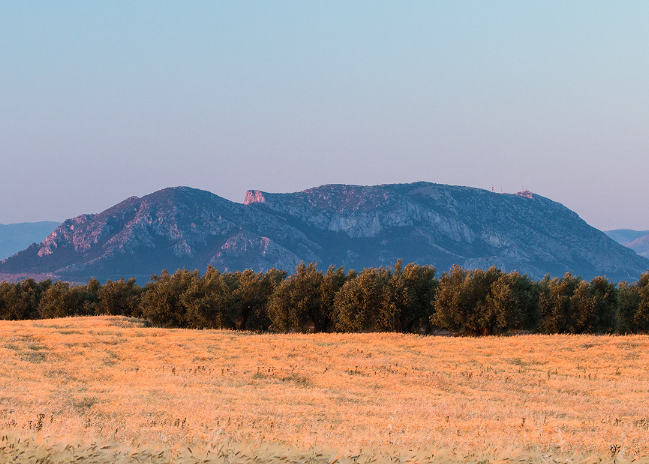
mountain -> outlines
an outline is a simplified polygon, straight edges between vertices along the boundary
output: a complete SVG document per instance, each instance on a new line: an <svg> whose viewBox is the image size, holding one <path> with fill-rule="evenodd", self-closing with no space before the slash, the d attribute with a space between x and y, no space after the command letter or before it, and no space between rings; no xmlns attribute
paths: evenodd
<svg viewBox="0 0 649 464"><path fill-rule="evenodd" d="M300 192L283 194L248 191L243 204L232 202L205 191L182 187L165 189L140 198L133 197L99 214L79 216L64 222L45 240L0 263L0 273L50 273L69 280L82 281L93 275L101 280L123 277L147 278L163 269L172 271L182 267L204 271L208 264L225 271L249 268L260 271L274 267L291 271L301 261L318 261L323 268L331 264L355 269L393 264L400 258L407 262L435 265L441 272L456 264L469 268L496 266L506 271L516 270L540 278L547 273L558 276L570 271L588 279L603 274L614 280L635 280L649 268L649 262L590 226L561 204L527 191L516 194L499 194L480 189L421 182L417 183L372 186L327 185Z"/></svg>
<svg viewBox="0 0 649 464"><path fill-rule="evenodd" d="M619 229L615 230L605 231L608 236L622 245L635 251L638 255L649 258L649 231L638 231L627 229Z"/></svg>
<svg viewBox="0 0 649 464"><path fill-rule="evenodd" d="M95 276L101 280L134 277L145 280L164 269L173 271L180 267L205 269L209 265L225 270L244 268L267 269L275 266L292 270L302 259L310 261L318 259L310 250L317 247L299 231L289 227L279 218L222 198L208 192L186 187L164 189L141 198L131 197L99 214L85 214L65 221L40 244L35 245L0 263L0 273L52 273L62 278L79 281Z"/></svg>
<svg viewBox="0 0 649 464"><path fill-rule="evenodd" d="M322 246L329 252L328 261L356 267L392 264L399 256L407 262L431 263L441 270L446 270L453 264L459 264L466 268L487 268L493 264L506 271L516 270L540 278L547 273L558 276L570 271L585 278L603 274L614 280L634 280L649 268L649 261L637 256L579 218L577 214L560 204L528 191L511 194L500 194L481 189L426 183L384 185L371 187L336 185L324 186L292 194L270 194L258 191L248 191L244 204L258 206L282 215L291 224L299 227L321 244L325 241L317 236L338 237Z"/></svg>
<svg viewBox="0 0 649 464"><path fill-rule="evenodd" d="M43 221L45 222L5 224L0 224L0 259L6 258L24 249L32 243L40 243L60 224L57 222L51 222Z"/></svg>

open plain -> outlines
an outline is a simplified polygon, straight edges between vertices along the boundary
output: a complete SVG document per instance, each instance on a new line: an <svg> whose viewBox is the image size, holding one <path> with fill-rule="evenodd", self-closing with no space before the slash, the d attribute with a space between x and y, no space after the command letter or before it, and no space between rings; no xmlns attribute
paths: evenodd
<svg viewBox="0 0 649 464"><path fill-rule="evenodd" d="M418 462L649 462L649 337L643 336L522 335L506 337L462 338L392 334L261 334L152 328L138 320L119 317L92 317L0 323L0 462L200 462L301 462L322 463Z"/></svg>

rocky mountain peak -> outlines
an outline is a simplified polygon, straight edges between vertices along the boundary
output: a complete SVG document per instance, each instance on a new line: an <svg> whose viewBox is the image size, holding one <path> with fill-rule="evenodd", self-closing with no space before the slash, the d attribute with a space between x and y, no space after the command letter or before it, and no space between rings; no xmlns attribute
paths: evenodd
<svg viewBox="0 0 649 464"><path fill-rule="evenodd" d="M244 200L244 205L247 205L255 203L265 203L265 193L258 190L248 190L246 193Z"/></svg>

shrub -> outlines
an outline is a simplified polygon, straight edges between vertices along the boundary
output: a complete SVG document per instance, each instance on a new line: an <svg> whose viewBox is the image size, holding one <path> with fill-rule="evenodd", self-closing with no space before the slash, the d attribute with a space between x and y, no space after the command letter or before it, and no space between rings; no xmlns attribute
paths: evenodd
<svg viewBox="0 0 649 464"><path fill-rule="evenodd" d="M283 332L293 330L301 332L313 331L322 331L326 329L329 317L323 312L322 291L324 280L322 273L317 270L316 264L310 263L307 267L303 261L296 269L295 273L280 283L270 298L268 314L274 329Z"/></svg>
<svg viewBox="0 0 649 464"><path fill-rule="evenodd" d="M132 278L126 281L123 278L117 281L113 281L109 280L97 290L96 314L120 315L129 316L141 316L140 305L142 290L136 283L136 279Z"/></svg>
<svg viewBox="0 0 649 464"><path fill-rule="evenodd" d="M643 274L636 284L636 286L640 301L637 311L633 319L634 324L638 331L645 333L649 332L649 271Z"/></svg>
<svg viewBox="0 0 649 464"><path fill-rule="evenodd" d="M189 272L183 269L176 271L172 276L164 269L160 276L154 275L145 287L145 291L140 304L140 309L143 316L151 321L153 324L165 327L187 327L188 324L186 312L186 308L181 299L182 295L195 279L200 279L198 271Z"/></svg>
<svg viewBox="0 0 649 464"><path fill-rule="evenodd" d="M573 276L569 271L561 278L550 279L547 275L541 283L541 289L539 300L541 312L540 331L546 333L566 333L570 332L573 325L571 319L572 304L571 298L582 281L581 277Z"/></svg>
<svg viewBox="0 0 649 464"><path fill-rule="evenodd" d="M395 331L397 326L397 309L390 301L389 286L391 275L389 269L381 268L364 269L358 276L347 281L336 295L334 305L334 324L335 330L343 332L376 331Z"/></svg>
<svg viewBox="0 0 649 464"><path fill-rule="evenodd" d="M491 286L499 279L502 274L497 268L493 267L486 271L481 270L467 271L458 266L453 266L449 272L443 274L436 293L435 306L435 314L430 318L433 325L456 333L472 335L491 334L497 329L497 317L492 308L489 307L487 299L490 294Z"/></svg>
<svg viewBox="0 0 649 464"><path fill-rule="evenodd" d="M396 316L396 332L411 332L415 329L429 331L431 327L429 318L433 315L434 309L433 302L438 283L435 277L436 269L432 266L422 266L411 263L403 267L401 259L395 265L389 283L389 291L390 301L393 306L392 310Z"/></svg>
<svg viewBox="0 0 649 464"><path fill-rule="evenodd" d="M40 300L38 307L38 311L40 319L52 318L56 318L79 315L82 313L83 305L78 293L71 291L69 282L57 281L47 288Z"/></svg>

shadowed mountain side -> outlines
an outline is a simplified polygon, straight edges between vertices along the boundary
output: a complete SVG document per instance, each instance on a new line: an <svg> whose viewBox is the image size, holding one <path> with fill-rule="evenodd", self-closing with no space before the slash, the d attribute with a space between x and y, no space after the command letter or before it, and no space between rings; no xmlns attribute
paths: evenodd
<svg viewBox="0 0 649 464"><path fill-rule="evenodd" d="M423 183L370 186L327 185L297 193L277 194L249 190L242 205L204 191L183 187L165 189L140 198L132 197L99 214L79 216L64 222L45 240L0 263L0 273L46 273L77 281L94 276L101 280L134 277L145 279L165 269L172 271L181 268L205 270L209 264L223 271L250 269L261 271L274 267L292 271L300 261L318 261L323 268L331 264L357 269L394 264L397 259L436 266L442 272L455 263L469 268L497 266L506 271L518 270L540 279L546 272L558 277L569 271L588 279L603 274L614 280L636 280L649 266L649 261L616 243L601 232L589 226L574 213L558 203L528 192L512 195L495 193L480 189Z"/></svg>

